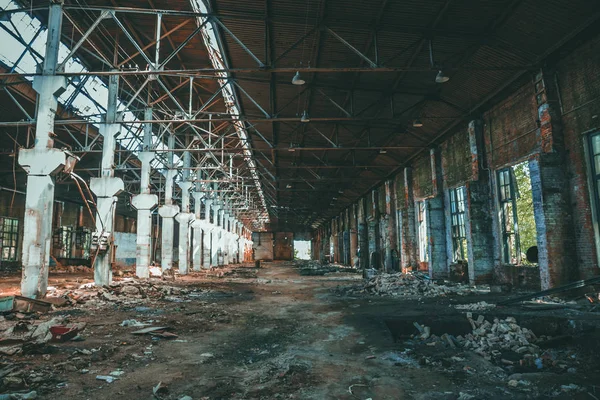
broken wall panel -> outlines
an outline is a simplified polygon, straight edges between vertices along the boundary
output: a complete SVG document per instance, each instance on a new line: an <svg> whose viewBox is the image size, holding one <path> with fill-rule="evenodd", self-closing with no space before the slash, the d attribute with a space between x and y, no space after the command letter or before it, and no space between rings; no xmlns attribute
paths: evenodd
<svg viewBox="0 0 600 400"><path fill-rule="evenodd" d="M486 145L488 159L492 169L504 166L522 159L536 150L539 146L538 142L537 107L534 94L533 84L529 81L522 86L514 93L484 114Z"/></svg>
<svg viewBox="0 0 600 400"><path fill-rule="evenodd" d="M294 235L292 232L276 232L275 237L274 252L273 259L278 260L292 260L294 257L293 245Z"/></svg>
<svg viewBox="0 0 600 400"><path fill-rule="evenodd" d="M274 248L273 233L269 232L256 232L252 234L253 245L254 259L257 260L262 260L269 261L274 259L273 246Z"/></svg>
<svg viewBox="0 0 600 400"><path fill-rule="evenodd" d="M430 156L428 152L426 155L415 160L412 165L412 176L413 194L416 199L423 199L428 198L434 195L434 191L432 179L432 173Z"/></svg>
<svg viewBox="0 0 600 400"><path fill-rule="evenodd" d="M452 188L463 185L468 181L473 180L472 155L469 140L468 132L466 128L460 130L455 134L448 138L445 142L441 144L443 178L445 187Z"/></svg>

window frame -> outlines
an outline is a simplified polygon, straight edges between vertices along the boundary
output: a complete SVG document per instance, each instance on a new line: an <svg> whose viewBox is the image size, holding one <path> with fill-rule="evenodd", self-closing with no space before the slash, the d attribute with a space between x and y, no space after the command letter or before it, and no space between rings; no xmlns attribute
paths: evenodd
<svg viewBox="0 0 600 400"><path fill-rule="evenodd" d="M452 263L467 262L468 260L466 224L466 195L464 186L449 189L450 215L450 227L452 246Z"/></svg>
<svg viewBox="0 0 600 400"><path fill-rule="evenodd" d="M516 201L518 194L516 187L513 166L508 167L497 170L496 175L496 186L498 193L497 198L499 209L499 215L501 242L501 253L503 263L511 265L521 265L521 254ZM512 257L512 250L514 247L514 261ZM512 230L507 229L509 224Z"/></svg>
<svg viewBox="0 0 600 400"><path fill-rule="evenodd" d="M427 200L418 200L415 205L416 211L417 236L418 250L418 254L419 262L429 262L429 253L427 225Z"/></svg>
<svg viewBox="0 0 600 400"><path fill-rule="evenodd" d="M0 217L0 261L13 262L18 261L19 257L19 228L20 222L18 218L4 217ZM6 240L5 235L8 235L8 240L11 245L5 245ZM10 229L7 229L6 225L6 221L10 221ZM9 256L5 258L5 249L8 249Z"/></svg>

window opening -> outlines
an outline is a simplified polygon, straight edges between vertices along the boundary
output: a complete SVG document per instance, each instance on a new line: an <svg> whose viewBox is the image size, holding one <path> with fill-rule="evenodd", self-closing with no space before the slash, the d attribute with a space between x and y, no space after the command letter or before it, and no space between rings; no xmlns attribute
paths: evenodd
<svg viewBox="0 0 600 400"><path fill-rule="evenodd" d="M2 261L17 261L18 234L19 224L18 219L4 217L0 217L0 249L1 253L0 256Z"/></svg>
<svg viewBox="0 0 600 400"><path fill-rule="evenodd" d="M458 262L467 261L467 245L465 223L465 187L459 187L449 190L450 198L451 230L452 238L453 262L457 263Z"/></svg>
<svg viewBox="0 0 600 400"><path fill-rule="evenodd" d="M533 208L533 200L531 186L530 170L527 161L517 165L499 170L497 174L498 180L498 190L500 210L500 223L502 234L502 258L504 263L516 265L537 265L528 261L525 252L532 248L537 248L537 236Z"/></svg>
<svg viewBox="0 0 600 400"><path fill-rule="evenodd" d="M311 260L311 241L299 240L293 240L294 252L294 259L305 260Z"/></svg>
<svg viewBox="0 0 600 400"><path fill-rule="evenodd" d="M418 236L419 258L420 262L428 262L428 243L427 228L426 205L426 201L417 201L417 222Z"/></svg>

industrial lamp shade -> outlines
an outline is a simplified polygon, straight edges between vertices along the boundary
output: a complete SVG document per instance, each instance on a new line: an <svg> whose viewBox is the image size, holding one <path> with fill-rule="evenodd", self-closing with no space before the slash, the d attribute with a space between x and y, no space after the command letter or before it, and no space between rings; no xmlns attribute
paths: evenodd
<svg viewBox="0 0 600 400"><path fill-rule="evenodd" d="M302 115L300 120L301 122L306 123L310 122L310 119L307 111L305 110Z"/></svg>
<svg viewBox="0 0 600 400"><path fill-rule="evenodd" d="M292 84L300 86L305 84L305 81L301 76L299 72L300 71L297 71L292 80Z"/></svg>
<svg viewBox="0 0 600 400"><path fill-rule="evenodd" d="M449 81L450 79L447 75L446 76L442 70L439 70L439 71L435 79L435 82L438 83L444 83Z"/></svg>
<svg viewBox="0 0 600 400"><path fill-rule="evenodd" d="M418 118L413 121L413 127L421 127L423 126L423 122Z"/></svg>

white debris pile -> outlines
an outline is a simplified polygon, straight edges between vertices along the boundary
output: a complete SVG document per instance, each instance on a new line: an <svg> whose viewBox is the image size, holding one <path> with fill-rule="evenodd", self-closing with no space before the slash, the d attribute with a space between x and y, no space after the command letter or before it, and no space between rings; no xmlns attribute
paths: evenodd
<svg viewBox="0 0 600 400"><path fill-rule="evenodd" d="M519 354L537 354L540 348L534 344L538 339L532 331L518 325L515 317L508 317L502 320L495 317L492 323L488 321L481 315L476 319L473 319L471 313L467 313L467 317L473 329L473 332L465 336L463 343L464 348L473 350L477 353L485 356L490 353L495 356L500 355L502 350L511 350Z"/></svg>
<svg viewBox="0 0 600 400"><path fill-rule="evenodd" d="M492 303L488 303L484 301L480 301L480 302L464 304L458 304L454 306L455 308L459 310L474 311L481 311L488 310L492 309L496 307L496 305Z"/></svg>
<svg viewBox="0 0 600 400"><path fill-rule="evenodd" d="M362 288L354 292L372 294L384 296L422 296L433 297L451 295L464 295L486 293L490 289L472 287L460 284L453 285L439 284L413 273L395 273L387 274L383 273L375 276L367 281Z"/></svg>
<svg viewBox="0 0 600 400"><path fill-rule="evenodd" d="M480 315L474 320L472 313L468 312L467 318L472 328L472 332L464 336L453 336L445 334L440 337L432 334L429 327L420 325L415 322L415 327L420 332L412 337L427 341L429 345L436 345L439 341L443 344L448 344L452 347L458 346L472 351L486 358L499 357L506 351L511 351L521 355L525 358L530 358L539 353L539 347L534 343L538 341L537 336L529 329L519 326L514 316L503 319L496 318L491 322L485 319L484 315Z"/></svg>
<svg viewBox="0 0 600 400"><path fill-rule="evenodd" d="M151 300L183 301L187 297L192 297L197 296L202 292L207 292L210 290L203 290L195 288L193 291L184 288L168 285L162 281L139 280L130 278L127 278L121 281L112 283L109 287L95 287L93 283L82 285L76 288L66 288L62 289L50 288L47 298L50 301L57 307L65 306L90 305L96 306L107 302L133 305Z"/></svg>

